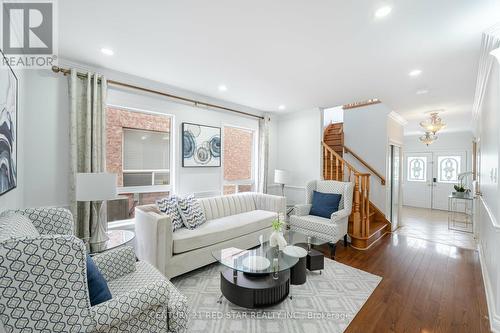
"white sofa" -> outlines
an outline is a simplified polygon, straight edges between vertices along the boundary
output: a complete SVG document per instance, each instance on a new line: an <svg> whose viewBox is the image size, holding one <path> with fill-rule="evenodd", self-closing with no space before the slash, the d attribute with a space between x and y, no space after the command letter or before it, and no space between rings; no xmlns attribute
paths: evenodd
<svg viewBox="0 0 500 333"><path fill-rule="evenodd" d="M279 213L285 213L287 200L283 197L257 193L242 193L238 194L198 199L204 211L207 222L193 230L183 228L172 232L171 221L167 215L160 212L154 204L136 207L135 214L135 226L138 258L153 265L169 278L180 275L211 263L215 261L212 255L213 250L229 247L250 248L259 244L259 235L263 235L266 239L270 234L272 221L277 218Z"/></svg>

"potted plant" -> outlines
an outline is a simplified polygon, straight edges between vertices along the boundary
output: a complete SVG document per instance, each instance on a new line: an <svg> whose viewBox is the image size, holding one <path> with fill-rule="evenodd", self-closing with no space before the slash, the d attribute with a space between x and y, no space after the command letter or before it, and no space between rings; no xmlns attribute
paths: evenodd
<svg viewBox="0 0 500 333"><path fill-rule="evenodd" d="M269 240L270 244L271 247L275 247L278 246L280 251L284 249L286 247L287 243L283 235L282 230L284 223L278 218L272 222L272 227L273 231L271 235Z"/></svg>
<svg viewBox="0 0 500 333"><path fill-rule="evenodd" d="M460 184L458 184L454 185L455 192L451 193L456 197L460 197L462 198L466 196L469 190L465 188L461 181Z"/></svg>

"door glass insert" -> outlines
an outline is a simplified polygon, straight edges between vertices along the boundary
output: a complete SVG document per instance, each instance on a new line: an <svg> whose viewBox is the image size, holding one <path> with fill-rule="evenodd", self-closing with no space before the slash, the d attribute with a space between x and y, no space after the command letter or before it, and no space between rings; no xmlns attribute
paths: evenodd
<svg viewBox="0 0 500 333"><path fill-rule="evenodd" d="M427 180L427 156L409 156L407 159L407 164L408 168L407 173L407 181L426 182Z"/></svg>
<svg viewBox="0 0 500 333"><path fill-rule="evenodd" d="M460 173L461 165L461 156L438 156L438 182L445 183L458 183L458 174Z"/></svg>

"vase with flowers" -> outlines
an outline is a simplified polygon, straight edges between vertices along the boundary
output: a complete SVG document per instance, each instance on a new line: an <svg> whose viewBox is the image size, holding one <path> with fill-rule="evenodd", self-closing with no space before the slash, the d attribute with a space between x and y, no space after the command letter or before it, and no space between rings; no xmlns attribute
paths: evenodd
<svg viewBox="0 0 500 333"><path fill-rule="evenodd" d="M278 246L278 247L281 252L287 245L287 243L283 235L282 229L284 225L284 223L278 218L278 219L273 221L272 223L272 227L273 231L271 235L269 240L270 244L271 247L275 247Z"/></svg>

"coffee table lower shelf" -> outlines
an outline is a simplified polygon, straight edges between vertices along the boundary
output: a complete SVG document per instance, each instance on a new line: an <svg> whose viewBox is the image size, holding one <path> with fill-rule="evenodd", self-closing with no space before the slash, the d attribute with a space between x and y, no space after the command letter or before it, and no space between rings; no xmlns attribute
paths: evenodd
<svg viewBox="0 0 500 333"><path fill-rule="evenodd" d="M275 305L285 300L289 294L290 288L290 271L286 270L278 273L278 278L274 279L272 274L249 274L238 271L236 272L229 268L221 271L221 291L223 295L227 300L236 305L247 308L261 308ZM236 276L232 276L235 272Z"/></svg>

